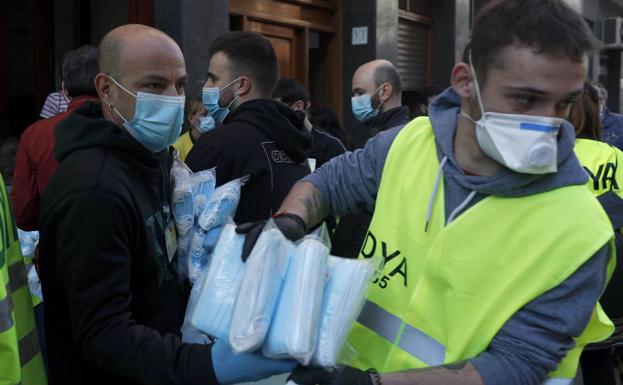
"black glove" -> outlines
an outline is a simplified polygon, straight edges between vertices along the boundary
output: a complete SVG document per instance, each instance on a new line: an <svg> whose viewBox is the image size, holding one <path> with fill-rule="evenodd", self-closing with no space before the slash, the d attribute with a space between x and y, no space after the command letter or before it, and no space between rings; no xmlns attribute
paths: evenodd
<svg viewBox="0 0 623 385"><path fill-rule="evenodd" d="M298 365L288 378L288 381L292 381L298 385L380 385L380 378L375 370L371 369L365 372L358 369L347 366L341 367L333 371L329 371L323 368L317 367L307 367Z"/></svg>
<svg viewBox="0 0 623 385"><path fill-rule="evenodd" d="M306 225L302 218L297 215L289 213L280 213L273 216L274 223L287 239L293 241L297 241L306 235L307 231ZM236 231L239 234L246 234L241 257L244 263L246 261L254 247L256 242L265 226L268 220L260 220L262 221L248 222L237 226Z"/></svg>

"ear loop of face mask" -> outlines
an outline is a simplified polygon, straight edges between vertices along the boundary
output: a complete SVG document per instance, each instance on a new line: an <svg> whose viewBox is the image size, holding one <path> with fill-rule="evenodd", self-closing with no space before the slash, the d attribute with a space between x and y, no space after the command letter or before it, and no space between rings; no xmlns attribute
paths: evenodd
<svg viewBox="0 0 623 385"><path fill-rule="evenodd" d="M112 77L113 76L108 75L111 80L119 87L124 91L135 98L135 100L138 96L131 92L122 85ZM109 103L108 106L110 110L115 112L124 122L124 123L128 123L128 120L120 113L116 107Z"/></svg>
<svg viewBox="0 0 623 385"><path fill-rule="evenodd" d="M370 101L372 97L378 93L378 91L387 83L383 83L371 94L370 95ZM375 110L379 111L380 113L381 106L382 108L384 102L382 100L379 105Z"/></svg>
<svg viewBox="0 0 623 385"><path fill-rule="evenodd" d="M471 49L468 54L470 70L471 70L474 82L478 104L481 112L481 118L485 115L485 111L480 92L480 88L479 83L473 63L471 52ZM461 112L462 115L475 124L477 123L472 117L462 110Z"/></svg>
<svg viewBox="0 0 623 385"><path fill-rule="evenodd" d="M237 81L242 79L240 78L242 77L238 77L224 87L220 88L219 93L219 94L224 90L229 87ZM232 101L227 105L226 109L230 109L231 105L238 99L240 95L236 95Z"/></svg>

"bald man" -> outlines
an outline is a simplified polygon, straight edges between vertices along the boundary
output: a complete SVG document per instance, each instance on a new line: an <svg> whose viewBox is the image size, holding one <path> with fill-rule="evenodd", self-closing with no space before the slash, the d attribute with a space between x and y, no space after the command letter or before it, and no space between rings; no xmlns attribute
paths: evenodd
<svg viewBox="0 0 623 385"><path fill-rule="evenodd" d="M355 71L352 81L352 87L353 97L351 103L354 116L368 128L370 134L374 135L379 132L398 126L404 126L409 120L409 108L402 105L402 90L400 76L394 65L387 60L377 59L362 65Z"/></svg>
<svg viewBox="0 0 623 385"><path fill-rule="evenodd" d="M188 296L188 287L178 280L174 224L171 216L169 171L171 162L167 149L179 135L182 124L186 75L184 58L178 45L167 35L155 29L139 25L127 25L115 29L105 36L100 45L100 70L94 82L102 104L89 102L58 125L56 156L61 163L43 195L41 213L40 271L45 299L46 337L49 356L49 384L222 384L258 378L289 369L262 364L268 360L251 355L234 356L225 344L201 345L182 344L179 336Z"/></svg>

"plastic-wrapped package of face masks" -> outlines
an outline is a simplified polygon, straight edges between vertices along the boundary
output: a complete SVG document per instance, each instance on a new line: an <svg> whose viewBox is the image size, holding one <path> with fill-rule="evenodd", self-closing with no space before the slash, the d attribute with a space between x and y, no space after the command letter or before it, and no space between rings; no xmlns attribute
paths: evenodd
<svg viewBox="0 0 623 385"><path fill-rule="evenodd" d="M39 241L39 231L24 231L18 228L18 236L22 254L25 257L33 257L35 253L36 247Z"/></svg>
<svg viewBox="0 0 623 385"><path fill-rule="evenodd" d="M210 169L191 174L191 186L194 203L194 212L196 218L201 213L202 213L215 190L215 169Z"/></svg>
<svg viewBox="0 0 623 385"><path fill-rule="evenodd" d="M178 238L177 242L178 246L178 253L179 273L180 277L187 277L187 263L192 237L192 230L194 219L194 212L192 192L190 182L188 178L186 180L178 178L178 182L173 191L172 196L172 207L173 215L175 220Z"/></svg>
<svg viewBox="0 0 623 385"><path fill-rule="evenodd" d="M213 251L223 227L221 226L212 228L208 231L206 231L197 226L195 226L190 249L190 252L188 260L188 277L192 286L203 271L207 270L210 263L210 259Z"/></svg>
<svg viewBox="0 0 623 385"><path fill-rule="evenodd" d="M174 189L180 182L184 180L188 180L188 179L192 172L184 162L180 159L179 155L179 151L175 150L173 156L173 160L170 172L170 182Z"/></svg>
<svg viewBox="0 0 623 385"><path fill-rule="evenodd" d="M172 210L175 222L178 237L177 241L178 245L178 269L179 277L182 278L189 276L189 259L193 237L195 233L193 226L199 213L196 202L203 202L203 207L209 199L214 191L215 183L215 170L211 169L194 173L179 159L179 155L176 151L170 173L170 177L172 185Z"/></svg>
<svg viewBox="0 0 623 385"><path fill-rule="evenodd" d="M316 233L307 236L297 243L291 257L286 278L271 326L270 330L263 347L264 356L277 359L288 358L293 358L304 365L308 365L314 353L317 341L320 310L326 278L327 260L329 253L329 243L326 228L322 231L325 235L325 239L320 238Z"/></svg>
<svg viewBox="0 0 623 385"><path fill-rule="evenodd" d="M234 217L240 198L241 188L247 181L249 177L243 177L231 181L216 188L203 210L199 215L198 220L198 226L207 231L214 227L224 224L227 218Z"/></svg>
<svg viewBox="0 0 623 385"><path fill-rule="evenodd" d="M22 254L24 257L33 258L39 241L39 231L24 231L18 228L18 236ZM30 265L28 268L28 281L31 294L35 295L38 299L43 299L42 292L41 283L34 265Z"/></svg>
<svg viewBox="0 0 623 385"><path fill-rule="evenodd" d="M262 346L270 325L275 308L287 270L289 256L294 246L292 242L287 239L270 219L259 237L246 263L246 269L234 309L229 337L229 341L234 352L239 353L255 351Z"/></svg>
<svg viewBox="0 0 623 385"><path fill-rule="evenodd" d="M235 303L245 271L245 264L241 258L242 249L245 237L235 232L236 225L231 222L224 226L217 243L207 273L194 284L191 296L195 306L189 309L189 320L192 327L202 332L226 341L229 337L230 326Z"/></svg>
<svg viewBox="0 0 623 385"><path fill-rule="evenodd" d="M359 315L366 297L368 288L375 270L375 266L371 261L362 259L350 259L330 256L328 266L328 280L324 292L320 316L320 324L316 349L312 361L316 366L331 367L335 366L351 329Z"/></svg>

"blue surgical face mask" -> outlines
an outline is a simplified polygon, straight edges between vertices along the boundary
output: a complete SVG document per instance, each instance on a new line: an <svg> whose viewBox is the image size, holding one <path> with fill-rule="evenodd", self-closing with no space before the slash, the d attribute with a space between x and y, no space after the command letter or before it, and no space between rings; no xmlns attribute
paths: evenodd
<svg viewBox="0 0 623 385"><path fill-rule="evenodd" d="M202 100L204 105L212 117L222 123L230 112L230 107L238 97L237 96L229 103L227 107L221 107L219 103L220 93L240 79L241 78L237 78L222 88L216 87L211 87L203 88L202 93Z"/></svg>
<svg viewBox="0 0 623 385"><path fill-rule="evenodd" d="M215 121L213 117L211 116L202 116L200 119L200 123L198 127L196 127L198 132L202 134L203 134L215 128Z"/></svg>
<svg viewBox="0 0 623 385"><path fill-rule="evenodd" d="M131 136L145 147L154 153L162 150L173 144L178 137L181 131L183 123L185 96L170 96L139 92L136 95L128 90L113 78L109 78L124 91L136 98L136 103L134 117L128 121L114 106L109 105L110 109L118 114L124 122L123 125Z"/></svg>
<svg viewBox="0 0 623 385"><path fill-rule="evenodd" d="M380 110L382 103L378 108L374 109L371 103L371 97L377 93L382 86L381 84L372 94L366 94L355 96L351 98L351 103L352 111L354 115L357 120L363 123L376 116L377 116Z"/></svg>

